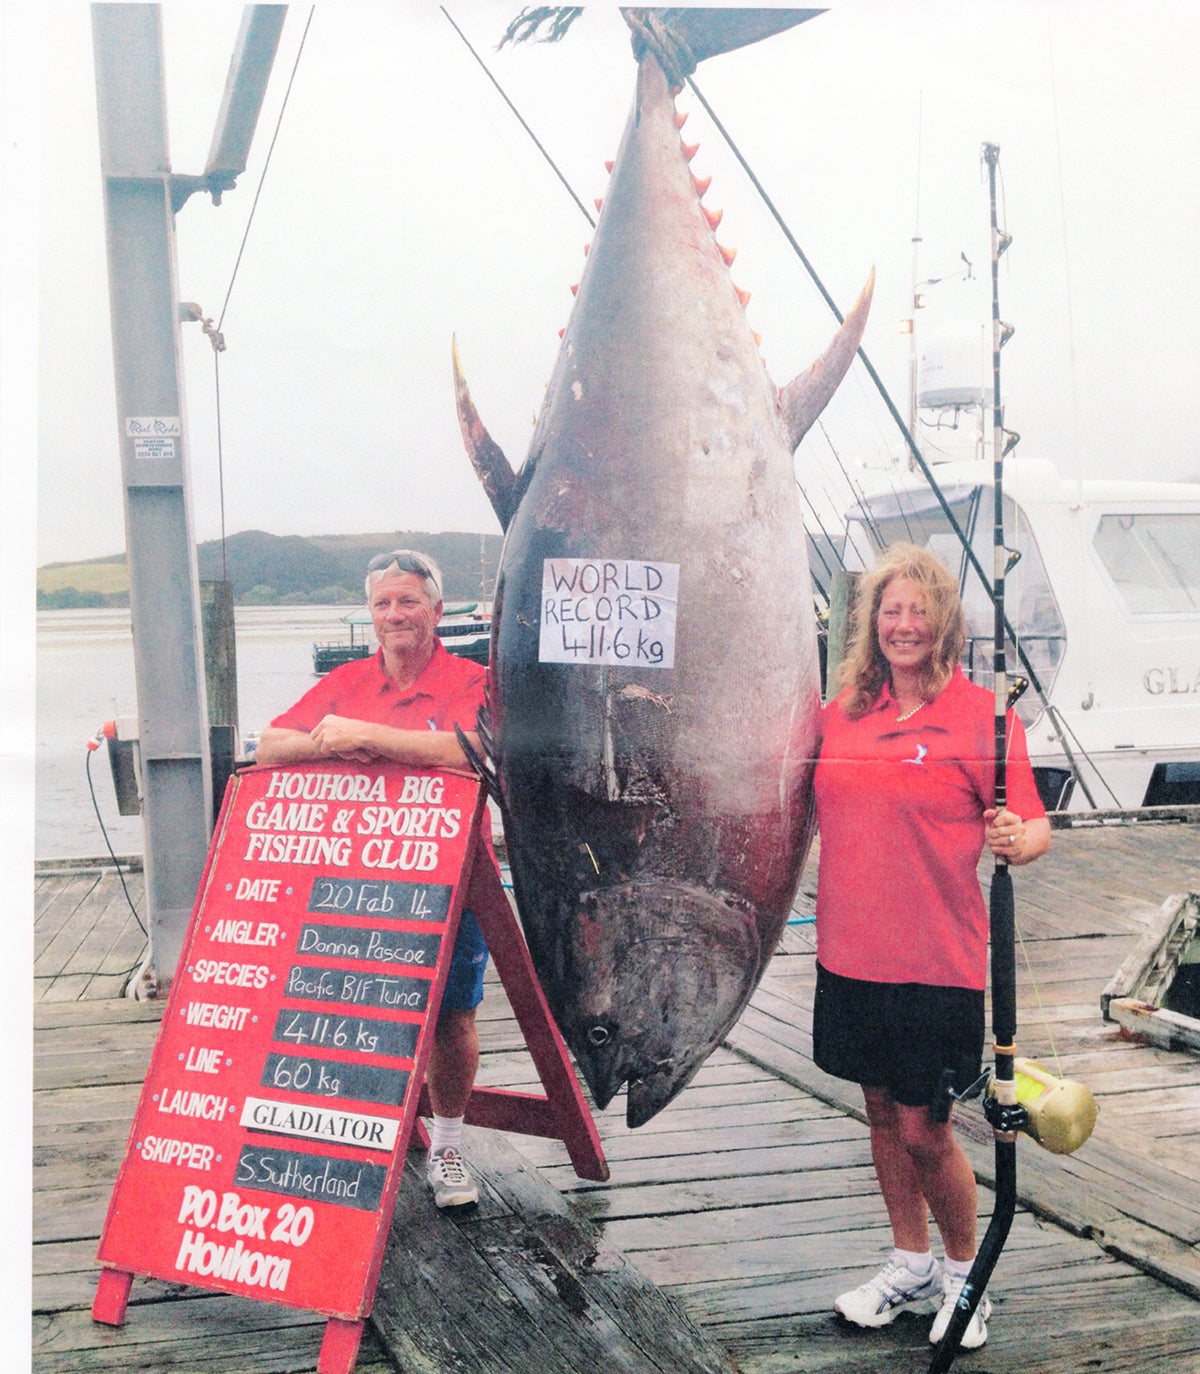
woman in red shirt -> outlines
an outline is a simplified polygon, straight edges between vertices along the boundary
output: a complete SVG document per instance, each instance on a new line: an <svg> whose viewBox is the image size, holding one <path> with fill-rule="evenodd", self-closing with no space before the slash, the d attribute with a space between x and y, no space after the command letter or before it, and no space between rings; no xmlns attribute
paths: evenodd
<svg viewBox="0 0 1200 1374"><path fill-rule="evenodd" d="M930 1340L939 1342L975 1255L977 1198L974 1175L949 1123L931 1113L945 1069L953 1071L957 1092L978 1079L983 1048L988 918L976 871L984 843L1011 866L1032 862L1049 847L1050 829L1034 783L1021 722L1008 712L1007 809L994 808L994 695L968 681L958 664L966 642L965 619L955 580L927 550L901 543L888 549L860 584L848 650L838 677L843 691L826 709L815 787L821 853L817 905L818 977L814 1018L814 1058L819 1068L863 1086L876 1171L896 1247L881 1273L835 1300L835 1310L862 1327L882 1327L907 1308L937 1309ZM961 1343L969 1349L984 1344L990 1304L985 1294ZM932 1258L929 1213L936 1220L945 1251L944 1268Z"/></svg>

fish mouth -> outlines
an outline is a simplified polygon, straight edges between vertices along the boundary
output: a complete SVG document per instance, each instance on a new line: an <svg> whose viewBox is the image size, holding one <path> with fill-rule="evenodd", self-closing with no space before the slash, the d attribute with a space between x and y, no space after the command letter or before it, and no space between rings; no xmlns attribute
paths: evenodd
<svg viewBox="0 0 1200 1374"><path fill-rule="evenodd" d="M628 1083L627 1121L630 1128L645 1124L683 1089L740 1014L758 981L760 944L755 920L745 903L697 885L667 879L626 883L582 892L564 959L573 971L562 984L575 990L571 1003L560 1016L561 1027L600 1110L606 1107L624 1084Z"/></svg>

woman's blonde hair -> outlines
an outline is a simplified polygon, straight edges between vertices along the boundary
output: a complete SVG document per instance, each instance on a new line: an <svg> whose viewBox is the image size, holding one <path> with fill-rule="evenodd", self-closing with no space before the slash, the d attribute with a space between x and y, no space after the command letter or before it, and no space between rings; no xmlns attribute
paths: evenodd
<svg viewBox="0 0 1200 1374"><path fill-rule="evenodd" d="M838 687L851 690L849 698L843 704L846 715L854 720L864 715L875 703L891 671L878 642L877 624L881 602L888 584L897 578L908 578L921 587L925 595L927 616L934 638L933 651L923 671L921 690L924 700L932 700L945 688L962 656L966 642L966 622L956 582L939 560L927 550L909 543L895 543L884 550L873 568L862 576L857 589L848 645L838 672Z"/></svg>

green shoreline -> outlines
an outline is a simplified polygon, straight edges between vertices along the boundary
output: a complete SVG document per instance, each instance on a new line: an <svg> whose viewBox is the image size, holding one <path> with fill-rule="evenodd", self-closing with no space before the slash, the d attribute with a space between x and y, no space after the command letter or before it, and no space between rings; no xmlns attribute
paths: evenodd
<svg viewBox="0 0 1200 1374"><path fill-rule="evenodd" d="M498 533L397 531L354 535L278 536L253 529L197 545L197 562L201 581L229 580L237 605L359 605L362 600L362 571L371 556L397 548L416 548L432 556L441 566L447 600L485 599L494 583L502 540ZM52 562L37 568L37 610L128 607L128 575L124 553L72 563Z"/></svg>

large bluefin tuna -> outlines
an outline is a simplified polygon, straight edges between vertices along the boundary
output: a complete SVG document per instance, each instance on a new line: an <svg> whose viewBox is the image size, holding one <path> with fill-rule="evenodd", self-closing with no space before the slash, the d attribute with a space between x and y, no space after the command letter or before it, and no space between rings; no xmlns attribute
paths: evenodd
<svg viewBox="0 0 1200 1374"><path fill-rule="evenodd" d="M639 56L636 96L528 458L515 475L476 415L454 354L459 413L468 448L507 533L499 572L493 630L489 720L481 721L501 806L517 904L532 955L558 1023L601 1108L628 1082L627 1123L643 1124L679 1092L741 1014L781 936L811 839L810 781L817 735L819 680L812 594L793 466L794 449L839 382L856 351L866 315L870 286L823 358L781 392L769 380L682 144L671 89L658 58L647 48Z"/></svg>

